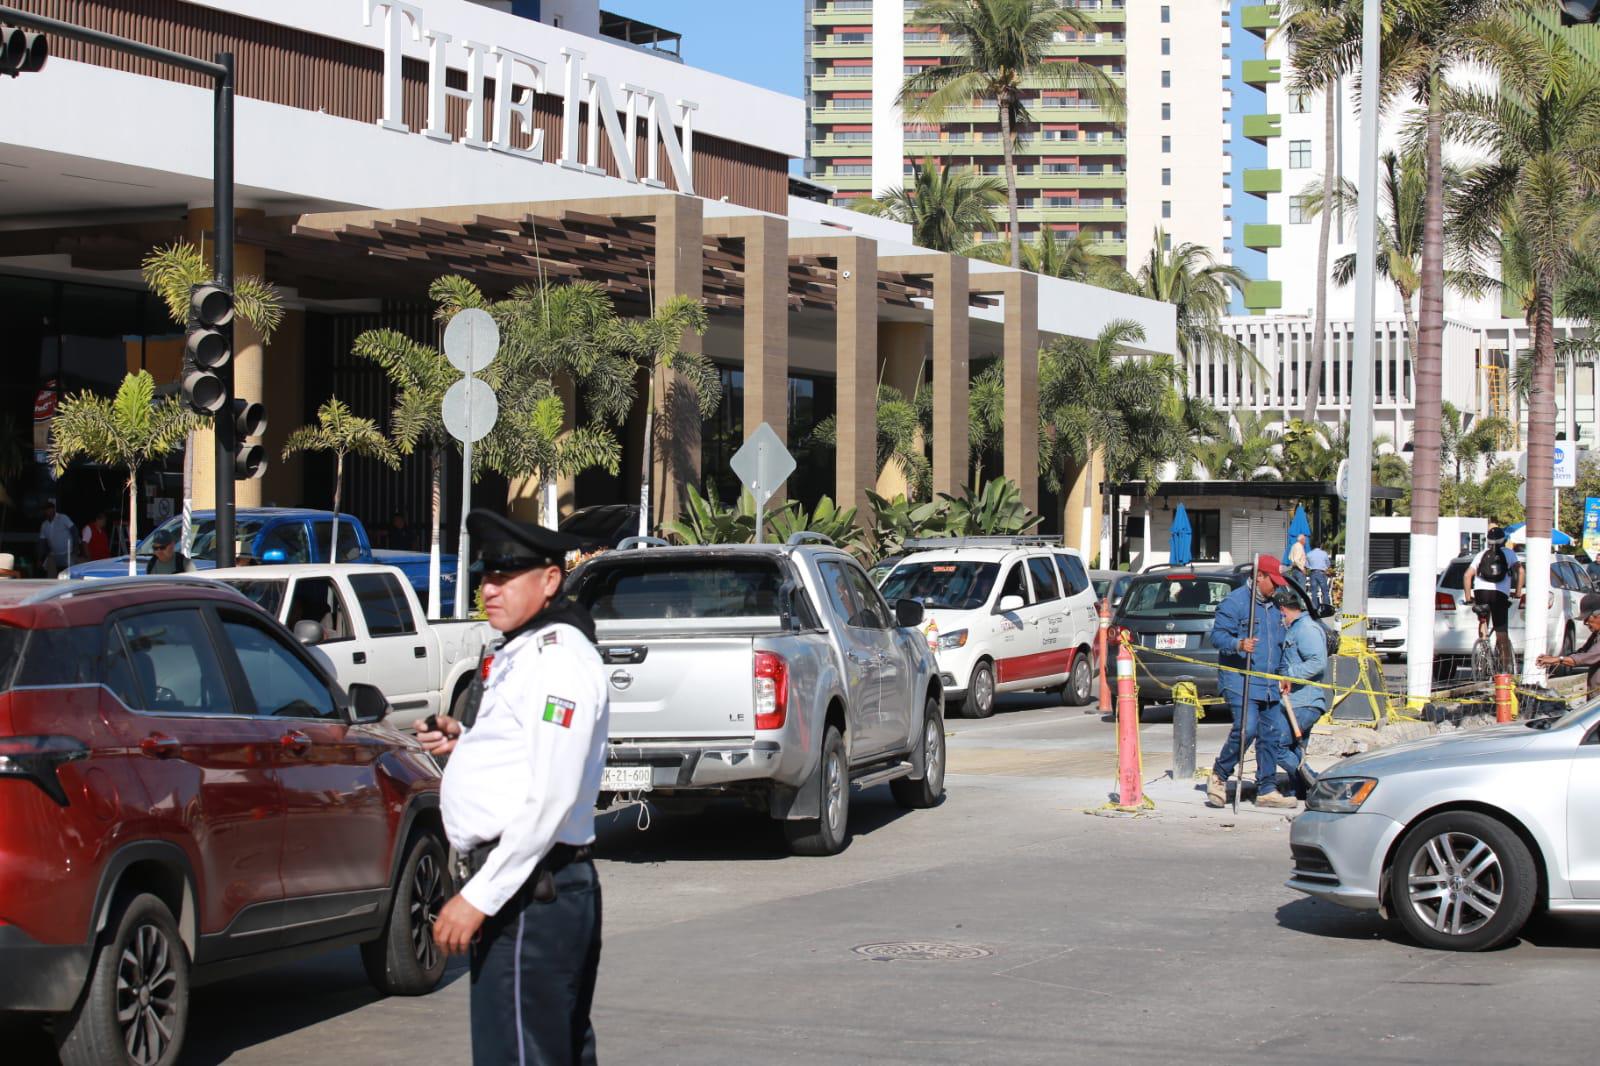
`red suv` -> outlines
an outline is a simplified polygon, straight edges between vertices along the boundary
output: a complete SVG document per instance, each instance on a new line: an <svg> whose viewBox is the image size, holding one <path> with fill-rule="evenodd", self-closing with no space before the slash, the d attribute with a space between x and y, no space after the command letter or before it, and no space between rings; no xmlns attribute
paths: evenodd
<svg viewBox="0 0 1600 1066"><path fill-rule="evenodd" d="M412 739L383 724L388 705L375 687L352 684L348 697L281 625L233 590L192 577L82 583L0 581L0 960L0 1010L47 1014L66 1064L171 1064L182 1049L191 985L295 956L359 943L368 976L385 993L422 994L436 987L446 963L432 940L432 922L452 889L438 805L439 769Z"/></svg>

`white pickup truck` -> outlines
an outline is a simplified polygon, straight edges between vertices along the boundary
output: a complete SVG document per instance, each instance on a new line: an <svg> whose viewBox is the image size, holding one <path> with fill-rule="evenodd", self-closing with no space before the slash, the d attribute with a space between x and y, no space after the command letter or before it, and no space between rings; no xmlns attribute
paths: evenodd
<svg viewBox="0 0 1600 1066"><path fill-rule="evenodd" d="M430 714L458 710L484 649L499 638L495 630L483 621L429 621L409 583L397 568L373 564L301 564L226 568L208 571L204 576L236 588L274 616L323 659L343 687L359 682L375 685L388 699L392 709L389 723L402 727Z"/></svg>

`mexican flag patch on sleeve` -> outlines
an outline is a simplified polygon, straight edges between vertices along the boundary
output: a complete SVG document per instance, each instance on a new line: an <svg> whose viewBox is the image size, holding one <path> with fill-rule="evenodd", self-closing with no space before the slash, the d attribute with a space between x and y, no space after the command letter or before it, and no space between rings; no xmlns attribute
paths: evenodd
<svg viewBox="0 0 1600 1066"><path fill-rule="evenodd" d="M543 721L556 724L564 728L569 728L575 711L575 702L557 697L549 697L543 715Z"/></svg>

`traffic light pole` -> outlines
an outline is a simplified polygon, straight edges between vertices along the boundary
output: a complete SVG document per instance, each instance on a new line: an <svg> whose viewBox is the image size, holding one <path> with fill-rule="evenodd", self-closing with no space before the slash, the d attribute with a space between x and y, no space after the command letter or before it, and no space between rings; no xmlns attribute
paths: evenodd
<svg viewBox="0 0 1600 1066"><path fill-rule="evenodd" d="M235 212L234 207L234 119L233 115L234 57L231 52L221 52L215 57L221 72L215 83L214 126L214 265L217 279L230 294L234 291ZM223 386L224 404L213 418L215 446L215 539L218 567L232 567L235 562L235 509L234 505L236 434L234 403L234 359L218 369ZM230 351L233 327L229 324Z"/></svg>
<svg viewBox="0 0 1600 1066"><path fill-rule="evenodd" d="M234 54L218 52L214 63L134 40L0 5L0 24L25 27L170 65L211 78L214 86L214 263L218 280L232 293L234 269L234 122L233 118ZM231 362L218 373L224 385L226 402L213 418L216 442L216 488L215 535L218 567L235 563L234 518L234 479L236 438L233 404L233 372Z"/></svg>

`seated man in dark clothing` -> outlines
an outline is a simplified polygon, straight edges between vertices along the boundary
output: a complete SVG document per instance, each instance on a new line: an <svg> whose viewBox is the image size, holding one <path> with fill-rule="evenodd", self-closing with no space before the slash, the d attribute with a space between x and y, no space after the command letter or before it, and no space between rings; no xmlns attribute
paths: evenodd
<svg viewBox="0 0 1600 1066"><path fill-rule="evenodd" d="M1587 682L1588 695L1594 696L1600 688L1600 594L1591 594L1584 596L1581 605L1582 620L1590 636L1581 647L1566 655L1540 655L1536 663L1542 668L1582 667L1588 669Z"/></svg>

